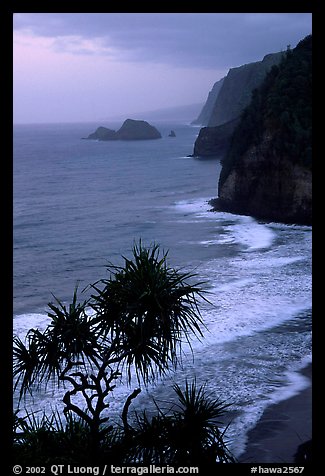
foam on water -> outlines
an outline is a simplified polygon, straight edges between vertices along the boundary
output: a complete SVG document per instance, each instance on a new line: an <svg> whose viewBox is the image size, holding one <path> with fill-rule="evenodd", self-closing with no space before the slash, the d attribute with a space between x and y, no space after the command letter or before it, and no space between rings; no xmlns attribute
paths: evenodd
<svg viewBox="0 0 325 476"><path fill-rule="evenodd" d="M289 301L285 302L285 300L276 303L276 307L273 306L274 302L273 300L261 311L260 303L251 300L246 302L249 309L245 311L245 317L241 319L240 309L234 314L231 308L224 306L220 306L218 312L204 312L204 319L207 323L208 331L205 335L203 346L211 342L215 342L222 343L232 341L239 337L250 336L258 332L264 331L291 319L298 314L307 310L310 307L304 303L291 305ZM286 306L285 311L281 312L282 306ZM195 348L203 344L194 344Z"/></svg>
<svg viewBox="0 0 325 476"><path fill-rule="evenodd" d="M203 197L201 198L189 199L177 201L172 206L178 213L187 214L189 215L194 214L200 216L202 213L202 217L209 218L208 210L212 208L209 206L208 201L211 199L208 197Z"/></svg>
<svg viewBox="0 0 325 476"><path fill-rule="evenodd" d="M268 248L271 246L275 236L274 232L264 225L259 224L249 217L240 217L240 223L233 225L228 226L226 229L230 242L239 243L245 246L247 251L253 251Z"/></svg>
<svg viewBox="0 0 325 476"><path fill-rule="evenodd" d="M230 447L234 455L238 458L244 453L247 447L248 437L248 432L255 427L265 411L270 405L279 403L295 396L310 386L310 380L299 372L311 362L311 356L306 356L301 362L297 368L284 372L281 385L272 392L265 398L257 400L255 404L247 406L246 410L236 418L233 425L229 427L228 437L230 441ZM309 439L312 435L298 435Z"/></svg>
<svg viewBox="0 0 325 476"><path fill-rule="evenodd" d="M211 207L208 203L208 199L204 198L188 200L179 201L175 205L176 211L192 219L211 220L216 221L216 226L223 226L222 233L218 233L213 239L200 241L201 244L208 246L219 244L239 244L245 247L245 251L253 251L268 248L271 246L275 236L275 232L264 224L259 223L250 216L236 215L224 212L210 212Z"/></svg>
<svg viewBox="0 0 325 476"><path fill-rule="evenodd" d="M50 319L46 313L25 313L27 314L22 314L14 316L14 334L18 336L19 338L23 340L29 330L33 328L36 329L44 330L49 323L50 323Z"/></svg>
<svg viewBox="0 0 325 476"><path fill-rule="evenodd" d="M210 284L208 298L213 306L202 304L202 314L208 329L202 342L193 342L197 373L201 367L206 376L211 375L208 388L215 388L216 395L232 399L238 412L231 424L227 433L232 451L238 457L245 449L247 431L254 426L268 405L294 396L310 384L309 380L298 372L311 360L311 340L309 315L311 308L311 227L258 222L250 217L220 212L210 213L205 199L178 202L174 207L188 220L215 221L215 235L199 242L202 246L220 250L234 246L241 251L227 257L227 267L224 260L218 258L208 261L200 271L203 279L207 279ZM209 369L219 369L215 375ZM240 350L243 343L246 350Z"/></svg>
<svg viewBox="0 0 325 476"><path fill-rule="evenodd" d="M240 247L240 251L224 259L223 253L214 259L206 260L199 268L200 277L207 282L209 304L202 302L200 306L203 319L207 328L201 341L193 340L194 359L187 345L183 347L185 360L181 372L177 371L174 376L150 386L142 392L133 406L140 410L154 408L153 398L169 401L173 381L181 384L195 376L205 380L208 389L217 397L233 403L234 416L227 432L230 449L237 458L244 452L247 439L247 432L255 425L267 406L293 396L308 386L310 381L298 372L312 357L308 350L310 339L309 330L303 331L301 316L307 315L311 307L311 275L309 269L310 234L308 229L259 223L252 218L224 213L210 213L206 199L180 201L176 205L177 214L182 216L179 220L189 223L213 222L215 233L210 240L197 241L195 246L209 247L214 246L216 250L228 249L232 246ZM62 411L63 389L49 388L33 398L33 410L50 412L54 407ZM45 313L30 313L16 316L14 322L15 333L22 338L30 328L44 329L50 320ZM132 390L123 380L110 396L110 415L119 420L124 401ZM284 246L273 246L283 234L290 235L294 230L297 241L301 232L300 245L289 239ZM291 333L290 343L287 333ZM80 405L84 403L76 397Z"/></svg>
<svg viewBox="0 0 325 476"><path fill-rule="evenodd" d="M196 200L183 200L175 205L178 212L186 213L193 219L214 220L216 225L216 233L214 237L200 242L203 246L218 246L219 249L230 244L242 245L241 253L227 259L227 268L224 267L224 261L217 258L206 263L204 268L200 268L201 275L211 283L208 296L214 307L205 306L204 315L213 338L221 342L231 340L242 335L248 335L277 325L310 308L311 304L311 283L310 264L311 234L303 235L303 244L298 254L295 242L291 246L273 246L279 233L296 231L297 227L272 223L259 223L251 217L226 213L212 213L207 210L207 201L203 198ZM298 227L302 232L310 231L309 227ZM293 268L296 264L299 268Z"/></svg>
<svg viewBox="0 0 325 476"><path fill-rule="evenodd" d="M236 458L238 458L246 451L248 440L248 432L255 427L255 426L259 421L267 407L273 403L278 403L277 399L273 402L271 398L270 401L265 401L264 405L260 404L260 407L254 406L248 407L247 411L237 418L236 423L233 428L229 427L229 431L227 433L227 437L229 440L229 447ZM309 386L309 380L304 378L303 379L300 385L295 384L294 391L292 386L292 392L287 392L283 400L292 397ZM311 435L307 435L308 439ZM282 387L282 390L286 387Z"/></svg>
<svg viewBox="0 0 325 476"><path fill-rule="evenodd" d="M310 354L299 356L305 352L306 342L302 333L293 330L290 337L287 330L264 334L263 329L270 327L272 319L260 318L259 313L250 309L252 303L248 303L244 318L239 311L234 317L230 311L225 317L222 313L203 310L204 321L208 324L210 332L205 332L204 338L201 342L193 341L194 362L191 355L185 358L183 368L175 374L143 391L132 406L140 411L146 409L154 411L153 398L167 402L170 401L171 386L174 381L183 386L186 378L190 380L196 376L207 384L207 388L212 395L233 404L234 417L227 431L227 438L231 450L237 458L245 449L247 432L254 426L267 406L295 395L305 388L310 382L297 371L310 361ZM33 409L40 412L49 412L56 407L60 412L63 408L62 401L63 391L50 386L46 391L36 395L32 402L27 402L27 406L32 403ZM120 383L110 396L110 415L118 421L126 398L133 390L125 382ZM48 323L48 316L41 314L29 314L15 319L20 336L31 327L43 329ZM293 308L286 310L288 321L292 323L299 308ZM242 280L233 287L234 293L250 284L248 280ZM291 356L293 352L297 359L292 363ZM77 398L78 403L84 405L82 399ZM283 304L284 309L289 306Z"/></svg>
<svg viewBox="0 0 325 476"><path fill-rule="evenodd" d="M69 129L47 126L48 132L36 128L25 133L15 149L15 273L14 330L23 339L30 328L44 329L49 322L46 310L42 311L50 290L64 300L69 300L76 280L86 284L98 280L97 270L108 260L114 262L129 250L135 237L142 237L144 243L157 242L171 251L169 258L172 265L198 275L198 280L206 283L210 305L203 302L200 307L207 329L201 342L193 340L193 356L185 346L183 364L179 369L145 389L132 404L132 409L156 409L151 397L169 402L172 397L172 383L183 385L194 378L216 397L233 404L228 436L237 455L244 445L246 432L254 425L267 405L288 397L302 389L308 382L297 373L311 355L311 227L265 223L246 216L211 211L210 199L215 194L220 161L201 161L185 157L193 143L193 131L182 128L174 141L163 140L159 149L153 143L137 144L114 143L108 150L105 144L79 140L88 131L76 129L74 137ZM25 402L28 409L50 412L52 408L62 409L62 388L50 387ZM135 387L128 387L123 379L111 395L109 412L114 418L119 416L126 398ZM95 174L92 181L88 180L89 174ZM98 203L105 203L105 207L98 207ZM174 127L166 127L166 133Z"/></svg>

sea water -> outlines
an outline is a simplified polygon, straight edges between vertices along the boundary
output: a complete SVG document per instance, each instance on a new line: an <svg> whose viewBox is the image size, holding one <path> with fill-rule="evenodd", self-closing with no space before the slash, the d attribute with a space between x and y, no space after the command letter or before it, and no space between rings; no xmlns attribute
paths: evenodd
<svg viewBox="0 0 325 476"><path fill-rule="evenodd" d="M54 301L53 294L64 302L70 302L77 282L80 290L101 278L107 277L107 263L122 264L122 255L130 257L133 244L141 240L146 246L156 242L168 255L168 264L196 274L198 281L204 281L209 302L199 304L206 328L203 339L192 341L192 352L185 345L182 367L142 391L129 409L155 411L155 400L163 409L176 399L171 388L175 382L181 386L195 378L198 384L203 384L211 397L231 404L226 420L229 425L226 435L229 447L237 457L244 451L247 431L256 424L266 406L294 395L306 387L309 381L298 372L311 360L311 227L267 222L244 216L210 210L209 200L217 196L217 185L221 167L220 158L202 159L190 157L199 129L189 124L153 124L161 131L162 139L149 141L105 142L81 140L100 125L116 129L122 124L70 124L16 125L14 132L14 332L23 338L29 328L43 328L49 323L47 303ZM26 402L27 409L50 411L61 406L62 391L50 387ZM113 394L109 411L118 418L122 403L135 387L136 382L129 387L122 381ZM167 137L172 128L176 134L175 138ZM300 435L303 441L312 435Z"/></svg>

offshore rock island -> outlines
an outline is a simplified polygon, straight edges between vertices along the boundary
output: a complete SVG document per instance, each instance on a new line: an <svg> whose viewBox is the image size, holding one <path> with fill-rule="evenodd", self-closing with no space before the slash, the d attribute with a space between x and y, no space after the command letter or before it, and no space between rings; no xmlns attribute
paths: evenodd
<svg viewBox="0 0 325 476"><path fill-rule="evenodd" d="M158 139L162 137L159 131L155 127L151 125L146 121L140 120L126 119L120 129L117 131L101 126L97 128L95 132L91 133L88 137L83 139L92 140L102 141L123 140L147 140Z"/></svg>

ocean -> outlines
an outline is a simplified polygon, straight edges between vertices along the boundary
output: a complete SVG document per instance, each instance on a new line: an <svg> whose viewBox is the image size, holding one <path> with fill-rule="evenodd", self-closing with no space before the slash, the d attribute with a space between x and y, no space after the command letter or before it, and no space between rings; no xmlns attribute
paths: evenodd
<svg viewBox="0 0 325 476"><path fill-rule="evenodd" d="M14 332L22 338L30 328L43 328L49 323L47 303L54 301L53 295L65 302L70 302L76 283L81 290L89 284L108 276L106 269L107 263L122 264L122 256L130 257L133 245L141 239L144 245L156 243L168 254L168 262L171 266L195 273L199 281L205 281L210 304L202 302L200 309L207 329L201 341L193 341L193 355L186 347L182 367L141 392L130 409L155 411L154 399L163 407L174 398L171 388L175 381L180 385L193 378L206 386L206 391L213 397L231 404L226 420L229 426L225 435L229 448L237 458L245 450L247 432L254 426L267 406L296 394L308 386L308 380L298 372L311 361L311 280L312 228L257 220L251 217L211 211L209 200L217 196L217 184L221 167L220 158L190 158L199 128L185 123L153 123L162 134L162 139L147 141L124 141L101 142L83 140L101 124L116 130L120 123L19 125L14 126L14 251L13 275L14 279ZM25 402L27 410L60 409L60 393L55 386ZM122 397L131 393L123 381L114 392L109 410L113 416L120 414ZM167 137L172 128L177 137ZM311 435L301 435L303 440Z"/></svg>

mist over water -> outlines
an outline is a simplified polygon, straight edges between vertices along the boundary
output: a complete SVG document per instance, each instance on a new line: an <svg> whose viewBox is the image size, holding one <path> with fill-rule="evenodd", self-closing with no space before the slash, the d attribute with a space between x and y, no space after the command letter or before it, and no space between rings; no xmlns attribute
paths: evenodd
<svg viewBox="0 0 325 476"><path fill-rule="evenodd" d="M69 303L77 281L80 289L106 275L107 262L121 263L121 255L129 256L133 243L141 238L145 244L158 243L163 250L169 250L169 264L197 274L198 281L204 280L210 305L203 301L200 308L207 328L201 341L193 341L193 355L185 345L182 367L142 392L130 408L154 411L153 397L167 407L174 397L171 388L174 381L181 385L195 377L216 398L232 403L228 419L231 423L227 432L231 447L237 456L243 451L246 433L255 423L267 405L288 397L304 389L309 382L297 371L311 361L311 227L260 222L250 217L210 211L209 200L217 195L217 184L221 166L218 158L201 160L190 157L198 128L180 124L154 124L162 133L162 139L153 141L113 142L81 141L99 125L77 124L73 125L16 126L14 137L14 331L22 337L30 327L44 328L49 322L46 305L54 299L51 293ZM34 395L33 408L53 408L60 403L58 389L50 387L44 395ZM116 418L122 407L123 398L133 390L123 384L114 391L110 411ZM176 138L167 137L171 129L175 130Z"/></svg>

